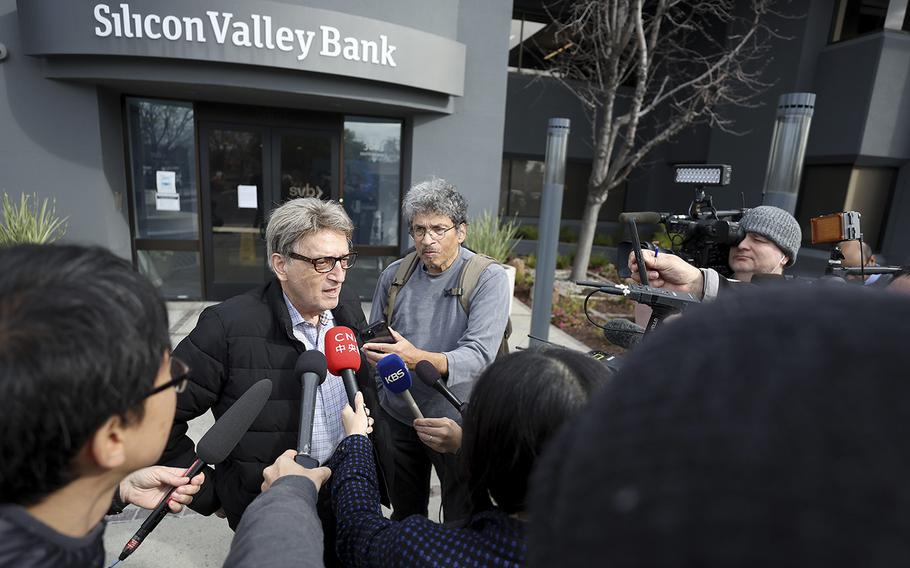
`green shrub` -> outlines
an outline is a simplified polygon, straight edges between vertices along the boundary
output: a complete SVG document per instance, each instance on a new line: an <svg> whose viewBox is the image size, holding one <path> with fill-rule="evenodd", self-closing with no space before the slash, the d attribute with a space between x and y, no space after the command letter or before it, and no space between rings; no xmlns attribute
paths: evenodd
<svg viewBox="0 0 910 568"><path fill-rule="evenodd" d="M465 244L469 248L475 252L489 256L501 263L505 263L520 238L517 235L518 225L513 219L503 224L497 216L492 215L485 211L479 219L471 222Z"/></svg>
<svg viewBox="0 0 910 568"><path fill-rule="evenodd" d="M673 248L671 239L669 234L664 230L658 230L653 234L649 240L649 242L656 243L662 248L668 250Z"/></svg>
<svg viewBox="0 0 910 568"><path fill-rule="evenodd" d="M589 268L593 270L598 270L603 268L610 263L608 259L605 255L599 254L592 254L589 261Z"/></svg>
<svg viewBox="0 0 910 568"><path fill-rule="evenodd" d="M536 255L532 254L529 254L525 259L525 263L527 268L531 269L535 269L536 267Z"/></svg>
<svg viewBox="0 0 910 568"><path fill-rule="evenodd" d="M516 290L525 290L529 291L534 282L534 273L530 270L525 270L521 271L516 271L516 275L515 286Z"/></svg>
<svg viewBox="0 0 910 568"><path fill-rule="evenodd" d="M614 235L607 233L596 233L594 239L593 244L597 246L614 246L616 243L616 238Z"/></svg>
<svg viewBox="0 0 910 568"><path fill-rule="evenodd" d="M569 227L564 227L560 229L559 236L559 241L566 243L576 243L578 240L578 235L573 228Z"/></svg>
<svg viewBox="0 0 910 568"><path fill-rule="evenodd" d="M574 253L567 255L561 254L557 255L556 264L556 269L564 269L571 268L575 255Z"/></svg>
<svg viewBox="0 0 910 568"><path fill-rule="evenodd" d="M562 329L576 328L589 325L584 314L584 304L582 299L574 297L559 295L554 302L551 309L551 322L558 327Z"/></svg>
<svg viewBox="0 0 910 568"><path fill-rule="evenodd" d="M539 235L539 230L537 226L531 225L522 225L518 227L516 234L522 238L530 240L537 240Z"/></svg>
<svg viewBox="0 0 910 568"><path fill-rule="evenodd" d="M40 244L53 242L63 237L67 227L67 217L61 218L55 213L55 200L50 201L46 199L40 200L36 194L29 195L21 194L18 206L11 200L8 194L4 193L2 203L4 221L0 226L0 246L9 246L26 243Z"/></svg>

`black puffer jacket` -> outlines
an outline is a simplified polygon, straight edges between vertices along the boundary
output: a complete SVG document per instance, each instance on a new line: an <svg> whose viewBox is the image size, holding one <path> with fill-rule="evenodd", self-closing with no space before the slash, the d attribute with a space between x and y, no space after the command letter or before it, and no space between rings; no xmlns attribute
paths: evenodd
<svg viewBox="0 0 910 568"><path fill-rule="evenodd" d="M206 482L190 507L203 514L209 514L223 508L232 529L236 527L245 509L260 492L263 469L274 461L283 451L297 446L300 404L300 383L293 371L298 356L307 348L294 337L288 312L279 282L274 278L267 284L204 310L195 328L174 350L174 355L190 365L192 380L186 390L178 396L175 422L161 463L186 467L195 459L194 444L186 435L188 421L203 414L211 408L217 420L254 382L267 378L274 382L270 399L229 457L214 470L206 468ZM358 333L367 326L358 297L342 288L339 304L333 311L336 325L346 326ZM363 357L356 376L368 408L379 409L378 396L370 365ZM392 472L389 427L376 421L373 437L382 471Z"/></svg>

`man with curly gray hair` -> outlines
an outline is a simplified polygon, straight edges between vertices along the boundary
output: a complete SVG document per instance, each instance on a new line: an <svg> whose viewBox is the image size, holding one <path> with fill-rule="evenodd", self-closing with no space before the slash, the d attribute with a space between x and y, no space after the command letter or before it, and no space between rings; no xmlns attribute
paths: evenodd
<svg viewBox="0 0 910 568"><path fill-rule="evenodd" d="M412 370L419 361L428 361L436 368L449 388L462 400L468 400L475 378L497 355L509 317L509 288L505 270L490 259L461 246L467 235L467 202L454 186L442 179L432 179L413 186L403 200L402 211L416 250L385 269L380 277L372 302L371 323L385 319L391 329L392 343L365 343L364 351L368 360L374 364L390 353L398 354ZM444 439L459 430L460 414L444 397L418 380L409 390L426 418L415 420L404 400L381 389L380 398L381 414L391 430L395 466L390 489L394 520L414 514L427 515L431 464L435 468L442 484L442 498L446 522L463 518L469 514L467 487L459 472L454 455L444 453ZM480 271L473 290L468 290L466 273Z"/></svg>

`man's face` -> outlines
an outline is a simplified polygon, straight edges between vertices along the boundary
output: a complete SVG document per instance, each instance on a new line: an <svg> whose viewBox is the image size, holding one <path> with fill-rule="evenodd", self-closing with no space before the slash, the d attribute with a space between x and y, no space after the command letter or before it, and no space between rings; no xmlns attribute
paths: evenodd
<svg viewBox="0 0 910 568"><path fill-rule="evenodd" d="M144 412L142 421L134 425L133 436L135 443L127 444L135 453L131 456L126 469L132 471L155 463L160 457L165 447L174 419L176 407L176 390L171 387L146 398L144 402ZM165 353L154 382L154 387L160 386L172 380L170 369L170 355Z"/></svg>
<svg viewBox="0 0 910 568"><path fill-rule="evenodd" d="M844 260L842 262L842 266L847 267L858 267L862 265L869 266L874 264L874 256L869 255L864 258L861 257L861 247L859 241L850 240L841 242L838 246L844 256Z"/></svg>
<svg viewBox="0 0 910 568"><path fill-rule="evenodd" d="M730 248L728 262L736 277L742 279L751 280L751 274L778 274L782 273L784 265L787 261L786 257L773 241L755 233L747 233L746 237L737 245Z"/></svg>
<svg viewBox="0 0 910 568"><path fill-rule="evenodd" d="M842 263L842 267L857 267L864 266L868 267L876 265L875 256L870 254L864 257L861 254L861 246L859 241L853 240L843 241L837 245L844 256ZM863 277L859 275L849 275L844 279L858 281ZM870 277L866 275L866 280Z"/></svg>
<svg viewBox="0 0 910 568"><path fill-rule="evenodd" d="M327 310L333 309L337 306L342 285L345 279L345 271L341 266L341 262L336 262L332 270L326 273L317 272L312 263L297 259L285 258L276 253L272 260L283 289L297 310L305 317L317 315ZM311 259L326 257L343 257L350 252L346 236L341 231L323 230L312 235L299 239L294 248L294 252Z"/></svg>
<svg viewBox="0 0 910 568"><path fill-rule="evenodd" d="M416 250L418 254L430 273L437 274L443 272L458 258L460 244L466 239L466 224L455 226L454 222L447 216L438 214L419 214L414 217L411 223L411 233L415 243ZM433 233L445 231L441 238ZM421 236L417 236L421 232L426 232Z"/></svg>

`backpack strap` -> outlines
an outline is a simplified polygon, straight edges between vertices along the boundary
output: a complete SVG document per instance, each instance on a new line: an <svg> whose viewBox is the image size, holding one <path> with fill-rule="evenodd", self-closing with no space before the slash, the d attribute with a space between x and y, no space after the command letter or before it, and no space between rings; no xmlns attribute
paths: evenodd
<svg viewBox="0 0 910 568"><path fill-rule="evenodd" d="M450 295L457 295L460 303L466 315L470 315L470 304L469 300L477 286L480 276L485 269L491 264L497 263L494 259L488 256L480 254L476 254L466 261L458 279L458 287L451 290Z"/></svg>
<svg viewBox="0 0 910 568"><path fill-rule="evenodd" d="M459 276L458 283L458 287L450 290L450 295L457 295L460 303L466 315L470 314L470 299L477 286L481 275L488 266L499 263L494 259L482 254L476 254L467 260ZM508 340L512 330L511 320L509 317L498 354L502 355L508 353Z"/></svg>
<svg viewBox="0 0 910 568"><path fill-rule="evenodd" d="M417 268L419 258L416 251L412 251L403 257L402 261L399 265L389 289L384 315L387 324L391 324L394 305L399 292Z"/></svg>

